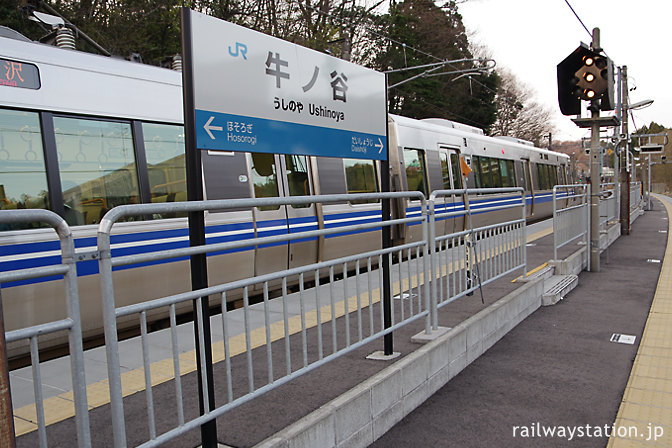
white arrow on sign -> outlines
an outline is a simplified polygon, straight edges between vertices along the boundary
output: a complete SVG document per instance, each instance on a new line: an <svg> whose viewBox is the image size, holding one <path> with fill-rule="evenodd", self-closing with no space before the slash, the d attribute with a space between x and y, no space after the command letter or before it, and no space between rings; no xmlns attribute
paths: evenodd
<svg viewBox="0 0 672 448"><path fill-rule="evenodd" d="M379 143L375 145L376 148L380 148L379 149L378 153L380 154L381 153L384 146L381 139L380 138L378 139Z"/></svg>
<svg viewBox="0 0 672 448"><path fill-rule="evenodd" d="M207 132L211 139L215 140L215 136L213 135L211 131L222 131L224 127L220 126L212 126L211 124L215 117L211 116L204 126L205 131Z"/></svg>

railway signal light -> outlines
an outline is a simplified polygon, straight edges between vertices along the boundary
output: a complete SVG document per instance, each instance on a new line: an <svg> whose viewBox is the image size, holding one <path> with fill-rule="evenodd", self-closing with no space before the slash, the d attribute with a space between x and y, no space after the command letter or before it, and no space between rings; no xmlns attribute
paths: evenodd
<svg viewBox="0 0 672 448"><path fill-rule="evenodd" d="M579 47L560 63L557 67L558 100L561 111L564 115L581 115L581 101L601 100L599 109L606 111L614 109L614 77L613 64L610 59L582 43Z"/></svg>

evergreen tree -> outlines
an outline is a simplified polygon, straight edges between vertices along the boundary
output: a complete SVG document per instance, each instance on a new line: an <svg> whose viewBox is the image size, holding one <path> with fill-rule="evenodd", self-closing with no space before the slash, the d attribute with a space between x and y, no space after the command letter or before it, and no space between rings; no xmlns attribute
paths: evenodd
<svg viewBox="0 0 672 448"><path fill-rule="evenodd" d="M375 59L375 68L385 71L440 62L474 58L468 48L468 42L463 23L454 1L450 1L439 7L432 0L407 0L399 3L393 2L387 15L383 33L391 38ZM497 75L466 77L453 81L458 75L430 76L437 74L470 67L463 63L447 65L421 77L392 88L389 94L390 112L414 118L440 117L462 122L483 128L489 127L495 120L496 108L493 102L497 83ZM392 86L422 72L423 68L389 74L389 85Z"/></svg>
<svg viewBox="0 0 672 448"><path fill-rule="evenodd" d="M659 124L655 122L651 122L648 127L645 125L640 128L636 131L636 134L650 134L665 133L667 129L664 126Z"/></svg>

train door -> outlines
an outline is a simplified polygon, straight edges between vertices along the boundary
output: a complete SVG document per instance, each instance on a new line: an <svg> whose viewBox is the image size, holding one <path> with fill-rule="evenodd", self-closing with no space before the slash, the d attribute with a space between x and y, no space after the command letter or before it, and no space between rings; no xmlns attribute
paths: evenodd
<svg viewBox="0 0 672 448"><path fill-rule="evenodd" d="M423 193L427 199L429 195L428 186L427 168L425 156L425 150L421 149L407 148L403 148L403 163L405 168L407 192L417 191ZM422 226L413 224L407 226L406 242L417 241L422 240ZM406 217L420 216L421 203L419 200L408 200L406 207Z"/></svg>
<svg viewBox="0 0 672 448"><path fill-rule="evenodd" d="M251 179L255 198L311 195L312 187L309 172L308 157L304 156L251 153L249 157ZM255 207L254 216L256 233L258 237L270 236L318 228L314 204L300 204L298 205L283 205ZM255 255L255 276L292 267L316 262L318 239L314 239L270 244L257 247Z"/></svg>
<svg viewBox="0 0 672 448"><path fill-rule="evenodd" d="M526 196L527 212L527 217L530 217L534 215L534 207L535 197L534 190L532 186L532 175L531 168L529 160L522 160L523 171L524 177L524 187Z"/></svg>
<svg viewBox="0 0 672 448"><path fill-rule="evenodd" d="M283 194L288 197L293 196L306 196L314 194L310 172L309 157L297 155L285 155L281 157L282 166ZM316 205L314 203L285 206L289 231L291 233L318 229ZM291 241L288 248L288 267L291 268L317 262L318 255L318 238L306 239L308 240Z"/></svg>
<svg viewBox="0 0 672 448"><path fill-rule="evenodd" d="M444 189L462 189L462 181L459 158L459 153L457 150L442 146L439 149ZM457 216L445 220L444 229L446 235L463 229L463 217ZM446 207L446 211L451 212L461 209L463 202L463 198L458 195L452 195L444 198L443 201Z"/></svg>
<svg viewBox="0 0 672 448"><path fill-rule="evenodd" d="M264 198L281 197L283 190L280 178L282 162L279 155L260 153L250 153L248 156L250 179L253 189L253 198ZM286 206L276 205L272 206L254 207L253 214L256 236L263 237L284 234L288 232ZM255 247L255 276L286 269L288 264L288 243L273 243Z"/></svg>

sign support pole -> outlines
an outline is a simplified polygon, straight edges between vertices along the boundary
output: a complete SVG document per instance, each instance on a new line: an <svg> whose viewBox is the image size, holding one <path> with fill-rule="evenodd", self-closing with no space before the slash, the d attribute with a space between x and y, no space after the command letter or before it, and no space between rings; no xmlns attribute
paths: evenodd
<svg viewBox="0 0 672 448"><path fill-rule="evenodd" d="M203 189L200 151L196 144L193 85L193 69L191 31L191 12L189 8L181 7L182 29L183 72L186 166L187 184L187 196L189 201L203 201ZM206 414L206 406L203 390L207 390L208 411L215 409L215 403L210 324L209 301L207 296L201 298L200 309L202 316L202 329L199 325L197 317L199 310L198 300L193 301L193 311L196 354L202 349L205 355L205 366L201 365L200 356L196 356L200 415ZM208 285L206 254L197 254L190 257L191 280L192 290L205 289ZM189 242L191 247L205 245L205 220L203 211L188 212ZM201 425L201 435L203 448L217 448L217 442L216 419ZM199 331L203 332L204 347L200 347ZM206 385L203 384L203 369L205 369ZM226 312L226 307L224 303L222 312Z"/></svg>
<svg viewBox="0 0 672 448"><path fill-rule="evenodd" d="M383 298L382 304L384 311L384 329L392 327L391 302L390 277L390 257L386 255L382 259L383 279ZM389 131L387 111L387 102L388 81L386 73L385 78L385 114L386 146L388 149L387 157L380 162L381 172L381 191L384 193L390 192L389 147ZM383 222L391 220L391 199L387 198L382 200L381 209ZM392 246L390 226L382 226L382 248L386 249ZM393 355L393 334L389 333L384 336L384 355L389 356ZM403 295L403 290L399 293Z"/></svg>

